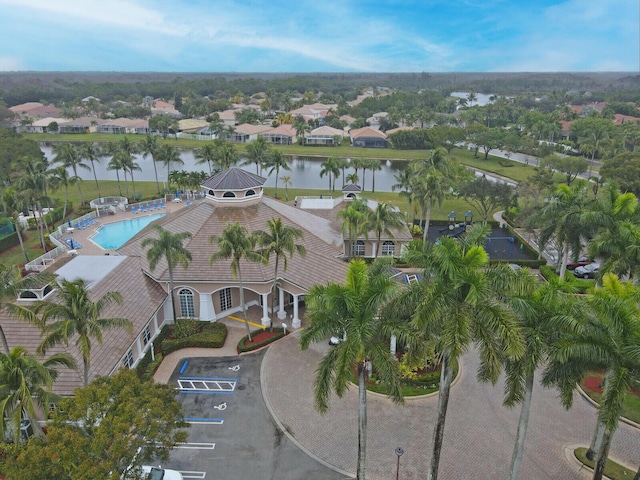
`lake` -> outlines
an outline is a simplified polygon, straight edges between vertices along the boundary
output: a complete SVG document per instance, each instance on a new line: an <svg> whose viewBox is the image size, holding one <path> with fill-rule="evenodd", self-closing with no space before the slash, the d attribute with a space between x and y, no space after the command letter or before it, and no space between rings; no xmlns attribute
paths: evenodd
<svg viewBox="0 0 640 480"><path fill-rule="evenodd" d="M329 182L327 177L320 178L321 164L327 157L308 157L288 156L289 160L290 171L280 171L279 178L287 175L291 177L292 188L316 189L328 189ZM376 191L391 192L391 186L397 183L394 177L408 162L401 161L381 160L382 169L375 174ZM153 162L150 156L136 155L135 161L142 170L134 173L135 181L155 181ZM182 149L179 153L185 165L172 165L170 170L201 171L208 171L207 164L197 165L193 149ZM116 180L116 172L106 168L110 158L105 156L98 165L96 162L96 174L99 180ZM164 183L167 179L167 168L158 162L157 166L159 182ZM271 187L275 186L275 173L269 176L266 169L260 174L268 179L264 186ZM366 191L371 191L372 181L372 172L367 170L365 174L364 185ZM84 180L93 180L93 173L89 170L80 169L77 174ZM51 146L40 146L48 160L52 161L54 157ZM256 173L255 165L242 167L252 173ZM362 170L358 172L360 178L359 185L363 185ZM342 175L338 178L337 187L341 187ZM347 168L345 174L353 173L353 169ZM282 183L279 179L278 186L283 187ZM122 172L119 173L122 181Z"/></svg>

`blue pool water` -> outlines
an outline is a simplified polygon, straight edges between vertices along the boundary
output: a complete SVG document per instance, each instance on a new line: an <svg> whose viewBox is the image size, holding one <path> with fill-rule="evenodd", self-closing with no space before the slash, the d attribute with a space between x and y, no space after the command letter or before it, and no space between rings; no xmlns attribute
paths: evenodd
<svg viewBox="0 0 640 480"><path fill-rule="evenodd" d="M116 249L120 247L136 234L153 221L164 216L166 214L154 214L152 215L144 216L123 221L106 224L100 228L98 232L90 239L104 249Z"/></svg>

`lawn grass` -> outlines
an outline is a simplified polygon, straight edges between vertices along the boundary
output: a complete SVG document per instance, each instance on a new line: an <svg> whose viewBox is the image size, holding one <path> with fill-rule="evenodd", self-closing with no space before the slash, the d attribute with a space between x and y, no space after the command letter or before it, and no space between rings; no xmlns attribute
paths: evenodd
<svg viewBox="0 0 640 480"><path fill-rule="evenodd" d="M636 423L640 423L640 397L637 395L630 392L625 395L623 402L622 415L623 417ZM585 386L583 381L581 385L582 390L595 402L599 404L601 400L601 394L591 390ZM588 376L603 378L603 374L600 372L589 372Z"/></svg>
<svg viewBox="0 0 640 480"><path fill-rule="evenodd" d="M631 479L635 475L635 471L627 469L610 459L608 459L605 466L604 475L612 480L616 480ZM583 464L593 469L595 464L594 462L587 459L586 456L587 448L582 447L576 449L574 452L575 457Z"/></svg>

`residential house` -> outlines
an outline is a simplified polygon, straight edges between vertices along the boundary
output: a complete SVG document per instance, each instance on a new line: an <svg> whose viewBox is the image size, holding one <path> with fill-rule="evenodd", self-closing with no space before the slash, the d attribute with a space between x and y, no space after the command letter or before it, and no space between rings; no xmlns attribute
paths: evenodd
<svg viewBox="0 0 640 480"><path fill-rule="evenodd" d="M295 142L297 133L295 128L291 125L287 124L284 124L277 127L271 129L259 135L263 137L269 142L275 144L286 145L290 145Z"/></svg>
<svg viewBox="0 0 640 480"><path fill-rule="evenodd" d="M273 127L266 125L255 125L246 123L241 125L236 126L234 133L232 133L230 137L230 141L236 143L246 143L254 141L263 133L265 133L273 129Z"/></svg>
<svg viewBox="0 0 640 480"><path fill-rule="evenodd" d="M346 135L344 131L327 126L323 126L313 130L306 135L304 140L306 145L325 145L336 146L336 142L339 145L342 139Z"/></svg>
<svg viewBox="0 0 640 480"><path fill-rule="evenodd" d="M352 146L356 147L371 148L387 148L388 142L387 137L385 133L370 127L364 127L359 129L354 129L349 132Z"/></svg>

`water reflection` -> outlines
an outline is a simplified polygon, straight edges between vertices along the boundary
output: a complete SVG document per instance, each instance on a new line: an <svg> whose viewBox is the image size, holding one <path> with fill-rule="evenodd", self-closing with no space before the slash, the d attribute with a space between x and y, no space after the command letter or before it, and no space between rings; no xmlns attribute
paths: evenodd
<svg viewBox="0 0 640 480"><path fill-rule="evenodd" d="M292 188L319 189L326 189L328 185L327 177L320 178L321 164L328 157L288 156L289 160L290 171L280 170L280 177L289 176L292 183ZM376 191L391 192L391 186L398 182L393 177L408 163L403 161L381 160L381 169L375 173L375 183ZM180 149L180 156L185 165L172 164L169 170L202 171L208 172L208 164L197 164L193 149ZM135 173L135 180L155 181L154 168L151 156L144 157L139 153L134 160L140 166L141 171ZM96 163L96 174L99 180L116 180L116 172L107 169L110 158L105 156L100 163ZM370 191L372 184L372 172L368 169L363 176L362 168L358 172L360 186L364 185L365 191ZM158 180L162 183L167 181L167 168L159 162L156 166L158 173ZM270 176L268 170L264 169L259 174L267 178L266 186L271 187L275 186L275 172ZM85 180L93 180L93 173L88 170L78 170L78 175ZM48 160L53 160L52 148L48 146L40 146ZM252 173L257 173L255 164L243 166L244 158L238 164L242 168ZM337 183L339 187L343 182L341 170ZM352 168L347 168L344 175L348 175L354 171ZM277 184L282 185L280 178Z"/></svg>

